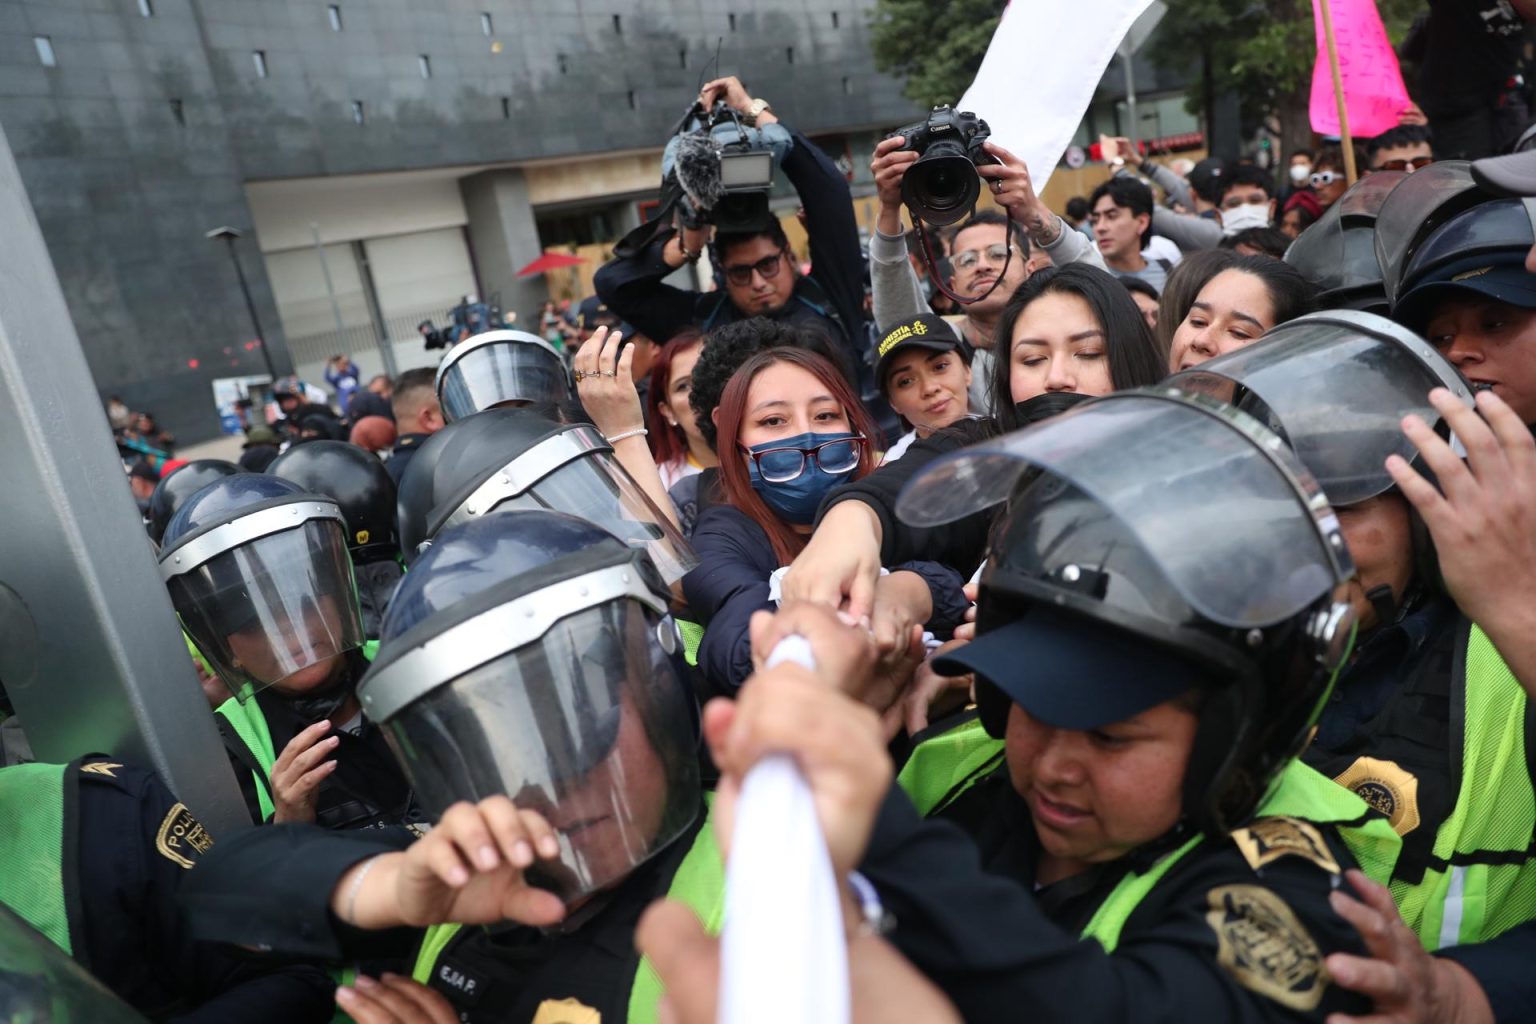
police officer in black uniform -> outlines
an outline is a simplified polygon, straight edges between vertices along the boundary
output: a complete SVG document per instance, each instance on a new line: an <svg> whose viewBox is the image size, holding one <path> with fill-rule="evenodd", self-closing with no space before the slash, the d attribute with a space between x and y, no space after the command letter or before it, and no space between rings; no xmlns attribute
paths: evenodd
<svg viewBox="0 0 1536 1024"><path fill-rule="evenodd" d="M377 640L385 609L403 573L395 524L397 492L394 482L379 459L356 445L339 441L319 440L293 447L273 461L266 472L294 483L306 492L333 498L345 518L348 550L356 582L366 638Z"/></svg>
<svg viewBox="0 0 1536 1024"><path fill-rule="evenodd" d="M150 1019L225 1024L329 1020L332 983L318 967L260 964L227 948L193 940L179 914L176 896L212 843L214 839L153 773L100 754L62 765L28 764L0 769L0 845L5 865L0 901L93 974L98 981ZM20 969L16 959L7 955L6 970Z"/></svg>
<svg viewBox="0 0 1536 1024"><path fill-rule="evenodd" d="M667 610L669 591L646 556L590 523L551 511L515 511L447 529L409 572L388 615L380 655L359 690L365 707L384 724L392 745L437 824L407 856L392 837L277 828L237 837L187 903L199 930L293 953L374 955L391 950L471 1022L625 1020L635 1005L654 1007L659 991L630 940L640 913L651 900L670 891L719 921L721 869L706 818L698 765L696 707L680 673L681 644ZM480 878L459 896L437 878L466 849ZM483 846L467 841L477 826L501 848L486 866ZM475 927L439 926L423 934L407 928L446 920L472 921ZM394 929L370 938L347 925ZM531 854L520 861L512 846L527 841ZM249 892L254 877L265 891Z"/></svg>
<svg viewBox="0 0 1536 1024"><path fill-rule="evenodd" d="M569 408L573 405L573 382L564 358L548 341L527 332L512 330L491 330L469 337L455 345L439 365L435 385L444 421L451 422L495 407L554 404Z"/></svg>
<svg viewBox="0 0 1536 1024"><path fill-rule="evenodd" d="M976 673L981 732L971 732L985 759L961 777L911 778L930 770L918 747L902 783L975 838L985 868L1017 883L1011 928L994 912L956 903L945 881L933 898L948 902L944 943L909 932L911 876L865 868L883 895L899 889L892 941L972 1019L998 1019L1010 1002L1047 1021L1317 1020L1361 1004L1330 984L1321 962L1330 951L1360 949L1354 930L1327 903L1343 869L1358 860L1377 875L1390 869L1398 839L1362 800L1295 761L1349 646L1354 624L1344 585L1353 572L1343 538L1311 479L1272 433L1231 407L1148 388L1102 398L1052 420L938 462L912 484L897 511L907 521L930 528L1003 498L1010 502L981 581L976 640L941 657L940 671Z"/></svg>
<svg viewBox="0 0 1536 1024"><path fill-rule="evenodd" d="M268 474L242 474L212 483L189 499L168 525L159 563L182 626L232 694L218 709L220 725L253 821L316 821L329 828L354 828L406 823L416 818L409 788L378 729L363 712L354 690L369 661L346 542L346 520L335 502Z"/></svg>

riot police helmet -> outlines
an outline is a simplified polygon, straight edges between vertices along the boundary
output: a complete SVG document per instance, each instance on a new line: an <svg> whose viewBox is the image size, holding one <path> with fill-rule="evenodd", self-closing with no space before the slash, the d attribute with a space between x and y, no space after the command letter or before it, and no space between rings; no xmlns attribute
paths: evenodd
<svg viewBox="0 0 1536 1024"><path fill-rule="evenodd" d="M348 547L354 561L359 563L394 557L399 549L395 522L397 495L395 483L380 460L364 449L346 442L330 440L314 440L291 448L277 457L266 470L268 474L293 482L307 493L328 496L338 504L346 521Z"/></svg>
<svg viewBox="0 0 1536 1024"><path fill-rule="evenodd" d="M1247 820L1305 741L1352 643L1355 618L1344 587L1354 570L1336 518L1312 478L1278 437L1246 414L1209 398L1160 387L1115 393L1036 425L939 459L908 484L898 502L898 515L913 526L937 526L1001 501L1008 501L980 585L976 639L938 662L945 673L975 672L980 716L989 734L1003 736L1014 703L1047 727L1094 730L1191 694L1199 719L1184 779L1179 829L1221 835Z"/></svg>
<svg viewBox="0 0 1536 1024"><path fill-rule="evenodd" d="M179 508L190 496L217 479L243 472L236 464L220 459L197 459L183 464L161 479L150 496L148 512L148 525L150 536L157 544L161 543L168 524Z"/></svg>
<svg viewBox="0 0 1536 1024"><path fill-rule="evenodd" d="M296 484L266 474L241 474L214 481L189 498L168 524L159 558L160 570L184 629L235 697L244 701L269 687L286 696L302 700L322 697L332 705L351 688L346 673L364 640L347 544L345 519L334 499L306 492Z"/></svg>
<svg viewBox="0 0 1536 1024"><path fill-rule="evenodd" d="M510 509L543 508L564 512L592 522L634 546L645 548L668 584L679 580L698 560L683 537L616 460L611 445L592 425L559 422L534 409L498 408L450 424L422 444L401 481L398 516L401 549L410 563L441 529Z"/></svg>
<svg viewBox="0 0 1536 1024"><path fill-rule="evenodd" d="M387 615L379 653L357 691L366 714L381 725L425 809L435 818L454 802L505 794L521 809L541 812L559 835L560 857L528 870L529 880L570 901L617 883L687 831L701 807L695 698L683 680L680 637L668 613L669 589L645 553L575 516L547 510L518 510L447 527L407 574Z"/></svg>
<svg viewBox="0 0 1536 1024"><path fill-rule="evenodd" d="M563 403L571 393L571 378L563 356L547 341L529 332L513 330L492 330L475 335L456 344L442 360L436 378L436 389L444 419L451 422L485 410L510 404Z"/></svg>

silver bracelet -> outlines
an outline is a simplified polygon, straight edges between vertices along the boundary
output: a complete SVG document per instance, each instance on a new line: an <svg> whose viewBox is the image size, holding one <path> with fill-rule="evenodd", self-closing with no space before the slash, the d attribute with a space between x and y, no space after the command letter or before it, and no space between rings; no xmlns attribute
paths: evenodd
<svg viewBox="0 0 1536 1024"><path fill-rule="evenodd" d="M350 884L344 905L344 919L347 924L356 926L355 905L364 880L373 867L384 854L376 854L365 862Z"/></svg>
<svg viewBox="0 0 1536 1024"><path fill-rule="evenodd" d="M640 436L647 436L649 431L645 428L641 427L618 433L614 435L605 438L611 444L633 437Z"/></svg>

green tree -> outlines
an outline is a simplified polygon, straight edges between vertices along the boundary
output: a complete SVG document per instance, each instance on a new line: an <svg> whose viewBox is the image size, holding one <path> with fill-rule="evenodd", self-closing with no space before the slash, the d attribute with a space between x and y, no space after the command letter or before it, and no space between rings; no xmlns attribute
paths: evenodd
<svg viewBox="0 0 1536 1024"><path fill-rule="evenodd" d="M904 95L925 106L957 102L973 80L1008 0L878 0L871 13L872 49L877 69L905 77ZM1020 3L1018 13L1026 12L1027 4Z"/></svg>

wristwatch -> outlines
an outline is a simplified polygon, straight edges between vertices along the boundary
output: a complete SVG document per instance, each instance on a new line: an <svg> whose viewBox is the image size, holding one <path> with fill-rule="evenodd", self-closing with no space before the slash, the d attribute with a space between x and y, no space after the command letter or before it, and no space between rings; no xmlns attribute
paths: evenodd
<svg viewBox="0 0 1536 1024"><path fill-rule="evenodd" d="M767 100L760 98L755 98L751 100L746 112L747 116L755 119L765 111L771 111L771 106Z"/></svg>

